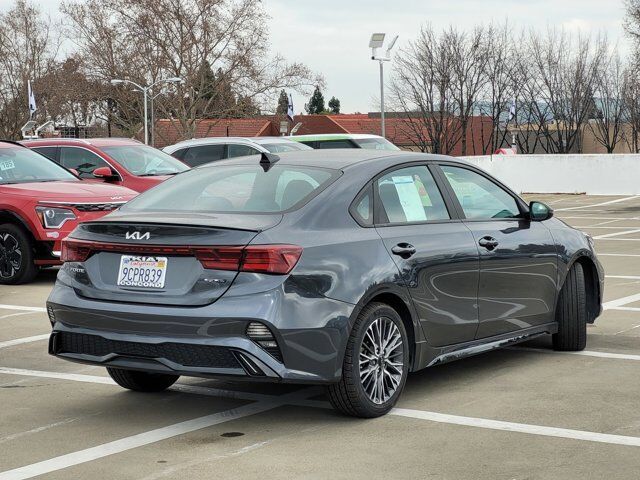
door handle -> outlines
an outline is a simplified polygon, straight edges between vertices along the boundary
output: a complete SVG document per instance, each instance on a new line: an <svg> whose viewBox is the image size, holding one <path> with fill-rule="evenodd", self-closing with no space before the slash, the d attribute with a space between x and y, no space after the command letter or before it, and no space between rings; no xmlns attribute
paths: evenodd
<svg viewBox="0 0 640 480"><path fill-rule="evenodd" d="M392 253L406 259L410 257L416 253L416 248L412 245L404 242L396 245L391 249Z"/></svg>
<svg viewBox="0 0 640 480"><path fill-rule="evenodd" d="M499 242L494 238L490 236L487 236L483 237L478 241L479 245L487 249L488 250L492 250L496 248L499 244Z"/></svg>

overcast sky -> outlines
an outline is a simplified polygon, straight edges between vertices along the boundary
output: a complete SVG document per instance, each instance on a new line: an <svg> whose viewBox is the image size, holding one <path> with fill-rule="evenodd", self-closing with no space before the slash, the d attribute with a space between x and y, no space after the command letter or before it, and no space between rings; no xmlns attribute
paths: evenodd
<svg viewBox="0 0 640 480"><path fill-rule="evenodd" d="M399 33L398 47L415 37L421 25L428 22L437 27L445 27L451 24L464 28L471 28L474 24L507 21L518 27L532 27L543 30L550 26L562 26L573 31L606 33L612 41L617 41L623 53L629 49L621 27L624 14L623 0L375 0L263 0L266 11L271 17L268 21L273 51L281 54L289 60L303 62L326 78L325 101L334 95L341 100L342 111L346 113L378 110L377 102L379 97L378 63L370 60L369 37L372 32L386 32L390 37ZM59 0L42 0L37 3L45 11L56 16ZM302 112L307 98L294 94L295 112ZM12 4L12 0L0 0L0 9L6 10Z"/></svg>

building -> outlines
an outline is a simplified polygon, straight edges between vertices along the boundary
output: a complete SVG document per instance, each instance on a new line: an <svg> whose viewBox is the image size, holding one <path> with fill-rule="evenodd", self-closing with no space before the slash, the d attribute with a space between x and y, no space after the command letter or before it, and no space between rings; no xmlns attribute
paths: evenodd
<svg viewBox="0 0 640 480"><path fill-rule="evenodd" d="M156 146L160 148L177 142L186 138L237 136L247 137L280 135L281 122L287 119L277 116L264 116L251 118L205 119L197 121L192 135L183 135L181 126L177 120L162 119L157 122L155 128ZM380 113L374 112L367 114L303 115L294 116L294 124L289 124L289 129L295 124L301 123L296 134L381 134ZM433 143L429 136L428 130L418 118L404 114L390 113L385 120L386 138L402 149L417 151L432 151ZM490 118L475 116L470 119L466 134L467 146L467 155L477 155L489 153L490 148L485 140L490 138L492 127ZM462 142L457 138L450 155L462 155Z"/></svg>

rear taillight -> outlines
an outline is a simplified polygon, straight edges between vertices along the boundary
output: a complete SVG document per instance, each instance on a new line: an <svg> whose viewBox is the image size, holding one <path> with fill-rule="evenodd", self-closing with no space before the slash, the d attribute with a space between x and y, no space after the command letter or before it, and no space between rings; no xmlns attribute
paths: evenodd
<svg viewBox="0 0 640 480"><path fill-rule="evenodd" d="M287 274L295 267L303 251L301 247L293 245L255 245L243 247L239 246L217 246L213 247L195 246L172 246L106 243L79 240L68 238L62 241L61 261L66 262L85 262L93 253L102 251L147 256L165 255L182 256L194 256L199 260L205 269L223 270L273 274Z"/></svg>

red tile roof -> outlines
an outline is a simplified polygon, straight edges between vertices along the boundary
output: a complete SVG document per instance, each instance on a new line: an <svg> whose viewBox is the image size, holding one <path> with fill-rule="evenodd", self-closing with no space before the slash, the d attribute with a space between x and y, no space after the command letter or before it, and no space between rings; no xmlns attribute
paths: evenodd
<svg viewBox="0 0 640 480"><path fill-rule="evenodd" d="M162 119L157 122L155 128L157 146L163 146L170 145L189 138L214 137L234 136L237 137L250 137L270 135L278 135L274 132L271 118L265 117L256 117L258 118L209 119L205 119L197 121L194 135L183 134L183 128L178 120Z"/></svg>

